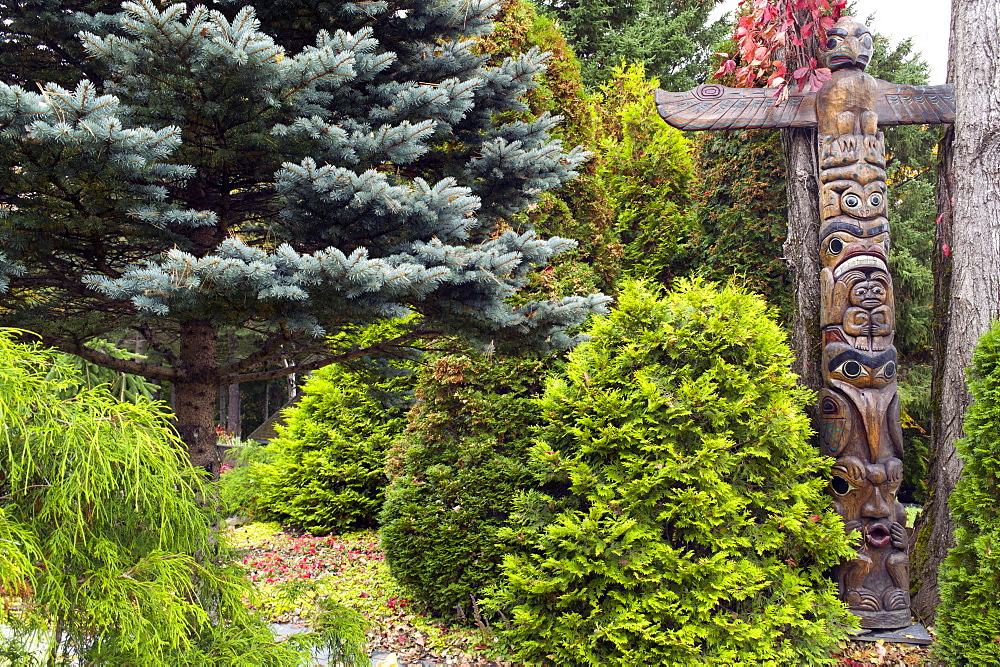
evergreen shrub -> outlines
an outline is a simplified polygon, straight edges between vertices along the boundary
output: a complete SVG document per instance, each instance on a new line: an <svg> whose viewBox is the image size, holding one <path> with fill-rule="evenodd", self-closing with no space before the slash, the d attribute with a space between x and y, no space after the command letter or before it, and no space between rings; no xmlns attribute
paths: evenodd
<svg viewBox="0 0 1000 667"><path fill-rule="evenodd" d="M597 170L614 210L616 235L623 246L622 268L627 275L665 282L682 271L689 252L688 241L697 228L690 192L694 169L691 157L691 143L682 132L664 123L650 100L660 83L654 78L648 78L642 64L623 65L613 69L600 90L600 108L603 131L599 145Z"/></svg>
<svg viewBox="0 0 1000 667"><path fill-rule="evenodd" d="M941 605L938 610L938 653L953 665L1000 666L1000 499L1000 323L994 323L993 327L981 338L975 351L969 373L969 386L973 401L966 414L964 426L966 437L957 441L956 448L964 464L962 475L949 501L955 524L956 545L949 553L941 569Z"/></svg>
<svg viewBox="0 0 1000 667"><path fill-rule="evenodd" d="M546 468L547 494L524 494L511 535L518 549L504 560L511 617L503 638L521 660L562 665L790 665L834 663L831 652L857 623L839 600L826 570L853 552L824 491L830 463L809 444L810 428L804 409L814 398L790 373L791 352L763 300L739 288L684 280L666 297L643 283L625 285L617 309L591 326L592 339L571 351L565 373L549 381L541 402L546 423L530 453L535 464Z"/></svg>
<svg viewBox="0 0 1000 667"><path fill-rule="evenodd" d="M527 455L532 430L539 422L539 410L534 400L541 391L544 359L504 359L466 354L438 357L421 370L417 393L418 403L411 413L409 428L390 453L387 466L391 479L382 516L381 538L390 570L412 598L434 614L474 616L478 600L501 578L501 561L508 548L499 537L499 531L507 525L514 495L535 483Z"/></svg>
<svg viewBox="0 0 1000 667"><path fill-rule="evenodd" d="M208 493L200 474L188 463L182 444L169 426L164 408L137 397L134 403L118 402L103 385L86 389L83 378L52 352L14 342L24 332L0 331L0 663L22 666L46 664L157 665L296 665L306 657L290 645L276 644L268 624L246 605L257 601L255 592L211 530L211 515L199 502Z"/></svg>
<svg viewBox="0 0 1000 667"><path fill-rule="evenodd" d="M374 378L369 373L340 365L331 365L314 372L302 388L303 398L285 412L285 425L277 427L278 437L267 445L267 460L253 466L252 473L258 484L256 504L251 513L257 518L272 520L319 535L357 527L376 526L387 480L385 473L385 453L391 443L404 429L407 404L398 397L412 382L408 376Z"/></svg>
<svg viewBox="0 0 1000 667"><path fill-rule="evenodd" d="M272 458L266 447L252 440L243 440L237 437L227 436L228 443L231 447L224 458L217 484L217 496L220 513L225 517L240 516L255 518L259 513L260 484L258 478L259 468L269 462Z"/></svg>

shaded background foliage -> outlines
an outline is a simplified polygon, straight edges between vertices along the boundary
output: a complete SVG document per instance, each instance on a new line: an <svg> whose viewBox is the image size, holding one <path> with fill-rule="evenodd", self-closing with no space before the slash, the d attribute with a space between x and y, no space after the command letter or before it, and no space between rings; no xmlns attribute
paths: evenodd
<svg viewBox="0 0 1000 667"><path fill-rule="evenodd" d="M646 71L671 90L684 90L704 81L708 76L712 48L731 28L725 16L709 24L708 18L718 0L639 0L623 3L606 0L542 0L541 7L544 12L557 19L583 65L582 72L584 85L596 87L612 76L612 72L624 62L645 65Z"/></svg>
<svg viewBox="0 0 1000 667"><path fill-rule="evenodd" d="M417 392L418 402L410 414L408 428L389 453L387 468L390 481L382 514L381 539L392 574L422 607L437 615L472 619L485 595L501 580L501 561L511 546L500 534L508 525L514 499L519 492L533 487L537 471L527 455L542 415L535 399L541 392L543 379L554 358L502 359L469 353L440 356L427 363L420 371Z"/></svg>

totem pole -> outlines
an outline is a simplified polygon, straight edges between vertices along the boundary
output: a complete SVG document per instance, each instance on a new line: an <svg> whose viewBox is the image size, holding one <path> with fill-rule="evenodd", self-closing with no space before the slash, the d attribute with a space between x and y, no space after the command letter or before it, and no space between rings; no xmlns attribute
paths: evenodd
<svg viewBox="0 0 1000 667"><path fill-rule="evenodd" d="M860 619L863 628L884 629L905 627L911 624L905 510L895 497L902 480L903 447L897 390L897 353L893 344L895 315L892 277L888 271L889 227L886 211L885 148L879 125L954 122L954 100L951 86L897 86L864 73L873 52L873 39L867 26L845 17L828 30L816 59L833 73L818 93L792 92L785 101L777 101L775 89L739 89L707 84L685 93L656 92L659 114L670 124L682 130L708 130L786 127L817 127L820 200L819 254L821 262L822 389L819 396L820 441L823 452L835 459L829 490L847 531L857 530L862 538L855 558L837 567L834 573L842 598Z"/></svg>

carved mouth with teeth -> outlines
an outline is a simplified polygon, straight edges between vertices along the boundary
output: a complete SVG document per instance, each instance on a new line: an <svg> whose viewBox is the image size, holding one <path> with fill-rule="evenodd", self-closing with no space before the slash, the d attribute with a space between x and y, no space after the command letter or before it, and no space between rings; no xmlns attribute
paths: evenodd
<svg viewBox="0 0 1000 667"><path fill-rule="evenodd" d="M842 275L851 270L856 269L878 269L882 271L888 271L886 263L880 256L873 253L857 253L844 258L835 268L835 279L839 279Z"/></svg>
<svg viewBox="0 0 1000 667"><path fill-rule="evenodd" d="M891 534L888 528L882 523L875 523L868 528L866 538L868 543L877 548L887 547L891 540Z"/></svg>

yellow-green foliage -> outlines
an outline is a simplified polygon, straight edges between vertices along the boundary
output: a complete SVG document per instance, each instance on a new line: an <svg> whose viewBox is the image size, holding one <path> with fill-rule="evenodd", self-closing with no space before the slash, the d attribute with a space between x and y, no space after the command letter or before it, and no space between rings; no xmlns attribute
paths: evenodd
<svg viewBox="0 0 1000 667"><path fill-rule="evenodd" d="M185 665L295 665L303 656L289 647L275 644L269 627L243 603L253 592L238 570L226 564L226 553L213 539L208 512L198 503L206 490L169 425L162 407L137 398L135 403L121 403L102 387L87 389L67 367L49 375L57 361L53 353L14 342L15 332L0 330L0 627L0 653L18 665L55 664L69 651L88 664ZM37 656L22 640L42 649ZM20 598L23 605L11 605L12 598Z"/></svg>
<svg viewBox="0 0 1000 667"><path fill-rule="evenodd" d="M480 49L494 57L537 47L552 54L540 86L527 97L532 113L550 112L565 117L557 133L567 145L584 145L594 156L580 169L581 177L556 192L546 193L521 218L545 233L576 238L581 245L573 254L561 256L559 264L533 276L534 287L542 292L581 291L597 288L614 291L621 275L636 275L665 281L682 272L690 260L687 244L696 225L688 190L694 173L688 139L657 116L651 97L659 82L647 77L641 64L617 66L599 89L589 93L582 83L580 64L566 40L559 25L523 0L505 0L492 34L480 40Z"/></svg>
<svg viewBox="0 0 1000 667"><path fill-rule="evenodd" d="M678 271L687 240L695 226L688 189L693 173L689 142L680 131L667 125L658 115L652 99L658 80L647 78L641 63L616 68L600 89L602 125L597 172L614 210L616 235L624 248L623 260L626 273L666 282Z"/></svg>
<svg viewBox="0 0 1000 667"><path fill-rule="evenodd" d="M798 387L790 370L791 352L762 299L741 289L681 281L679 289L665 296L642 284L625 286L617 310L591 327L593 339L572 351L565 373L548 382L542 403L546 425L531 452L533 462L546 467L546 493L525 494L518 508L521 518L511 535L520 548L505 560L511 621L504 637L519 659L563 665L797 665L834 663L830 653L856 622L839 600L826 570L853 551L823 489L831 462L814 451L805 409L814 395Z"/></svg>
<svg viewBox="0 0 1000 667"><path fill-rule="evenodd" d="M1000 508L1000 322L995 324L981 339L974 353L968 379L973 402L967 411L964 426L966 436L955 444L964 465L962 476L949 500L956 527L956 545L949 553L941 571L941 605L938 611L939 652L951 665L1000 666Z"/></svg>

